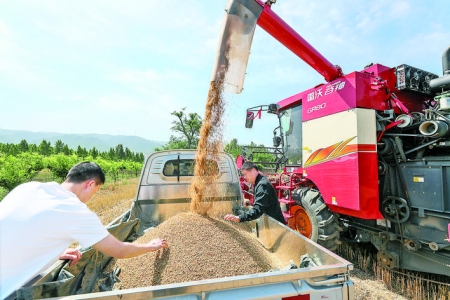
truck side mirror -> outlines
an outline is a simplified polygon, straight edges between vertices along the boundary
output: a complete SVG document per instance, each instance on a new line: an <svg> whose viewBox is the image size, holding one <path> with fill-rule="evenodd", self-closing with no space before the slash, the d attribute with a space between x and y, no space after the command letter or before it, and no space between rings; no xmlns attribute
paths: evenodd
<svg viewBox="0 0 450 300"><path fill-rule="evenodd" d="M274 136L273 139L273 147L275 147L275 148L279 146L280 146L281 142L281 137L279 136Z"/></svg>
<svg viewBox="0 0 450 300"><path fill-rule="evenodd" d="M254 114L255 113L251 111L247 111L246 121L245 126L247 128L252 128L253 126Z"/></svg>

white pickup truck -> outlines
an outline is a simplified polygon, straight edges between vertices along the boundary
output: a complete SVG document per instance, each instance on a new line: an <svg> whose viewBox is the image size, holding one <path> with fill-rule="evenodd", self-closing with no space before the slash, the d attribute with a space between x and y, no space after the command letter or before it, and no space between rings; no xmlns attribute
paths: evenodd
<svg viewBox="0 0 450 300"><path fill-rule="evenodd" d="M226 299L335 299L341 300L354 299L354 287L349 277L354 265L264 214L259 220L249 222L251 230L264 247L273 253L288 267L292 262L297 266L276 271L247 275L120 290L114 290L114 285L118 280L117 271L107 267L112 259L93 249L82 249L83 257L75 266L69 267L67 262L59 262L35 280L34 284L17 291L16 299L62 298L67 299ZM133 241L147 229L155 226L180 212L189 211L190 202L189 191L190 182L192 178L196 152L192 150L173 150L153 153L146 159L141 174L136 196L130 210L108 225L108 230L118 238L124 241ZM223 206L223 211L231 212L241 209L242 197L239 181L239 175L233 159L229 154L223 153L213 162L220 173L215 196L215 205Z"/></svg>

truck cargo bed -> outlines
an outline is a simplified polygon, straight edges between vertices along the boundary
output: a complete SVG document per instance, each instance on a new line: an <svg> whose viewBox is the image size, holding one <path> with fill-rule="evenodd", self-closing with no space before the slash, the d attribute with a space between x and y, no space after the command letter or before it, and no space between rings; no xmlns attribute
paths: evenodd
<svg viewBox="0 0 450 300"><path fill-rule="evenodd" d="M47 271L33 286L20 289L17 293L17 299L59 298L70 299L150 299L277 299L302 295L306 296L294 299L354 299L353 285L349 278L352 264L268 216L264 215L258 219L247 223L247 228L267 250L273 253L286 268L268 272L203 280L119 290L113 290L119 279L115 270L107 269L113 259L92 248L82 250L83 256L77 264L71 267L65 262L59 262ZM195 150L177 150L157 152L148 157L143 167L135 200L130 209L107 226L108 231L121 241L133 242L147 230L158 225L179 213L189 211L190 203L189 188L192 177L187 168L183 170L183 166L187 167L195 161ZM218 219L222 219L224 215L242 209L242 194L240 190L238 171L230 154L223 153L217 160L218 177L214 194L206 195L206 199L213 201L213 211ZM166 166L176 164L180 171L176 175L166 172Z"/></svg>
<svg viewBox="0 0 450 300"><path fill-rule="evenodd" d="M292 261L299 267L301 256L308 254L317 266L306 267L295 269L283 270L247 275L215 279L129 289L64 297L64 299L115 299L119 297L123 299L146 299L150 298L181 299L276 299L302 295L315 295L313 299L325 299L353 299L353 285L349 278L349 271L353 269L352 264L271 218L265 215L251 224L254 234L264 246L268 250L276 254L279 259L288 266Z"/></svg>

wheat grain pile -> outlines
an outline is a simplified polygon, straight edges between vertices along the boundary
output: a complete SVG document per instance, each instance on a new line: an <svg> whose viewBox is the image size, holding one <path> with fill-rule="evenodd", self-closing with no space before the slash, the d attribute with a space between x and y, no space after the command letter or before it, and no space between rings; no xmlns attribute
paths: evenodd
<svg viewBox="0 0 450 300"><path fill-rule="evenodd" d="M274 254L269 252L249 233L223 221L203 216L190 212L188 213L180 213L170 218L138 239L136 243L146 243L157 237L166 239L170 246L166 249L153 252L134 258L117 260L116 267L122 268L119 276L121 289L150 286L240 275L259 273L282 267L281 263Z"/></svg>

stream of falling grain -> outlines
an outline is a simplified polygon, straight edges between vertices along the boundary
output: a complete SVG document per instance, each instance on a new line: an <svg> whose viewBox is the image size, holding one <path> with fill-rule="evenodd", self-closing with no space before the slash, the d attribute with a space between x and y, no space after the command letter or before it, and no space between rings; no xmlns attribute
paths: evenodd
<svg viewBox="0 0 450 300"><path fill-rule="evenodd" d="M223 147L222 142L223 134L223 122L222 118L225 110L225 101L223 93L224 81L229 66L228 55L228 49L225 54L225 63L223 67L219 72L216 80L211 82L207 98L205 110L205 115L200 132L200 140L197 148L196 161L194 172L194 177L191 182L190 191L191 198L190 211L202 215L207 215L211 209L213 204L213 197L217 194L217 186L215 183L219 174L217 165L211 161L218 161L219 153Z"/></svg>

